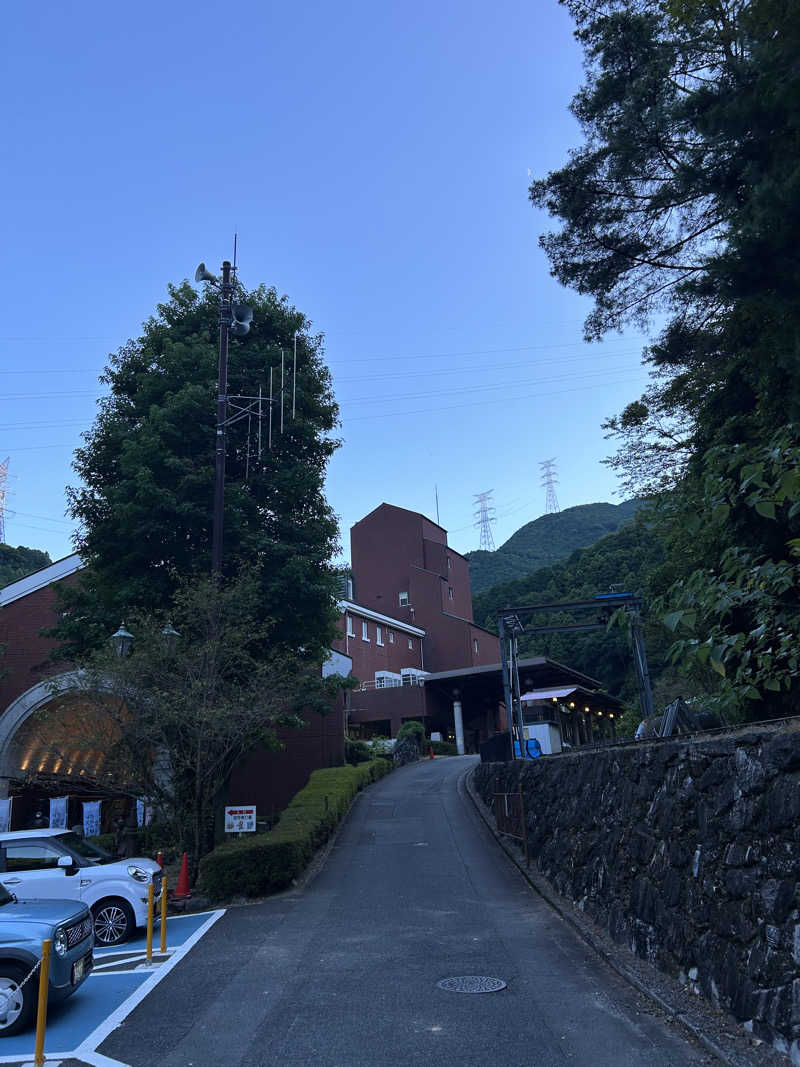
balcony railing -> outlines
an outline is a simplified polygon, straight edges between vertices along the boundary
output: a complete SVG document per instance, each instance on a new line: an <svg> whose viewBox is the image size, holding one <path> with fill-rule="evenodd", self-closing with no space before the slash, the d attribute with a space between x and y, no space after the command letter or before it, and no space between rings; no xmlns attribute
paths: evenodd
<svg viewBox="0 0 800 1067"><path fill-rule="evenodd" d="M410 687L416 686L424 687L424 678L412 675L408 675L401 679L393 679L387 678L374 681L362 681L356 691L368 691L395 688Z"/></svg>

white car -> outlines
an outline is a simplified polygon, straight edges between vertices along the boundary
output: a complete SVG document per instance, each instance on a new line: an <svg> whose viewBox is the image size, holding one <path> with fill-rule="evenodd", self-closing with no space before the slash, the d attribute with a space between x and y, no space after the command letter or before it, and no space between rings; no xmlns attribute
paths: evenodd
<svg viewBox="0 0 800 1067"><path fill-rule="evenodd" d="M71 830L35 829L0 833L0 881L18 900L53 899L74 899L88 904L93 916L95 937L98 946L116 945L130 937L138 926L145 926L147 919L148 885L153 882L155 899L160 898L162 870L156 862L143 858L116 860Z"/></svg>

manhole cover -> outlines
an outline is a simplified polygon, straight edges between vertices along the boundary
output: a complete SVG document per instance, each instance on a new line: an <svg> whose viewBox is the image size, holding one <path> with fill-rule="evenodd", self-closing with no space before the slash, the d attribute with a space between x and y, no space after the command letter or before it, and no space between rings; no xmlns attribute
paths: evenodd
<svg viewBox="0 0 800 1067"><path fill-rule="evenodd" d="M443 979L438 982L437 986L447 991L472 994L496 992L506 988L507 983L499 978L482 976L463 976Z"/></svg>

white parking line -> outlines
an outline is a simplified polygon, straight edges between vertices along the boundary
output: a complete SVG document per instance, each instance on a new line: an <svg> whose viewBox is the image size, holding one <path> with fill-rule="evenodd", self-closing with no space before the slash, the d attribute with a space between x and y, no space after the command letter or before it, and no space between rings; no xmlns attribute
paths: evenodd
<svg viewBox="0 0 800 1067"><path fill-rule="evenodd" d="M97 1047L121 1024L134 1009L191 949L225 912L225 908L206 913L209 917L168 959L153 969L153 973L113 1012L85 1038L77 1048L69 1052L59 1051L56 1060L45 1054L48 1067L55 1067L71 1058L81 1060L93 1067L128 1067L123 1062L112 1059L96 1051ZM24 1067L34 1067L33 1062L18 1054L0 1056L0 1064L20 1064ZM102 972L97 977L107 977Z"/></svg>
<svg viewBox="0 0 800 1067"><path fill-rule="evenodd" d="M83 1041L73 1054L77 1058L82 1058L83 1052L93 1052L125 1019L131 1012L191 949L225 912L224 908L209 913L209 919L188 938L186 942L139 987L102 1023Z"/></svg>

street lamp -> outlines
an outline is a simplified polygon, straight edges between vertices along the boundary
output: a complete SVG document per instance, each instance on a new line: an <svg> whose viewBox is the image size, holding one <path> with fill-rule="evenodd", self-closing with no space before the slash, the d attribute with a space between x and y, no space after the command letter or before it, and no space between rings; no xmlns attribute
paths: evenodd
<svg viewBox="0 0 800 1067"><path fill-rule="evenodd" d="M133 641L133 636L125 627L124 621L116 632L110 638L114 652L117 658L125 658L130 652Z"/></svg>
<svg viewBox="0 0 800 1067"><path fill-rule="evenodd" d="M195 282L207 282L219 290L219 351L214 504L212 535L212 576L219 576L222 568L222 556L225 468L226 460L225 427L227 420L227 366L229 334L240 337L248 333L253 316L252 309L245 305L233 303L233 294L236 286L235 269L226 259L222 265L221 280L207 270L204 263L200 263L195 273Z"/></svg>
<svg viewBox="0 0 800 1067"><path fill-rule="evenodd" d="M162 631L162 640L165 652L169 655L174 654L181 636L174 628L169 620Z"/></svg>

